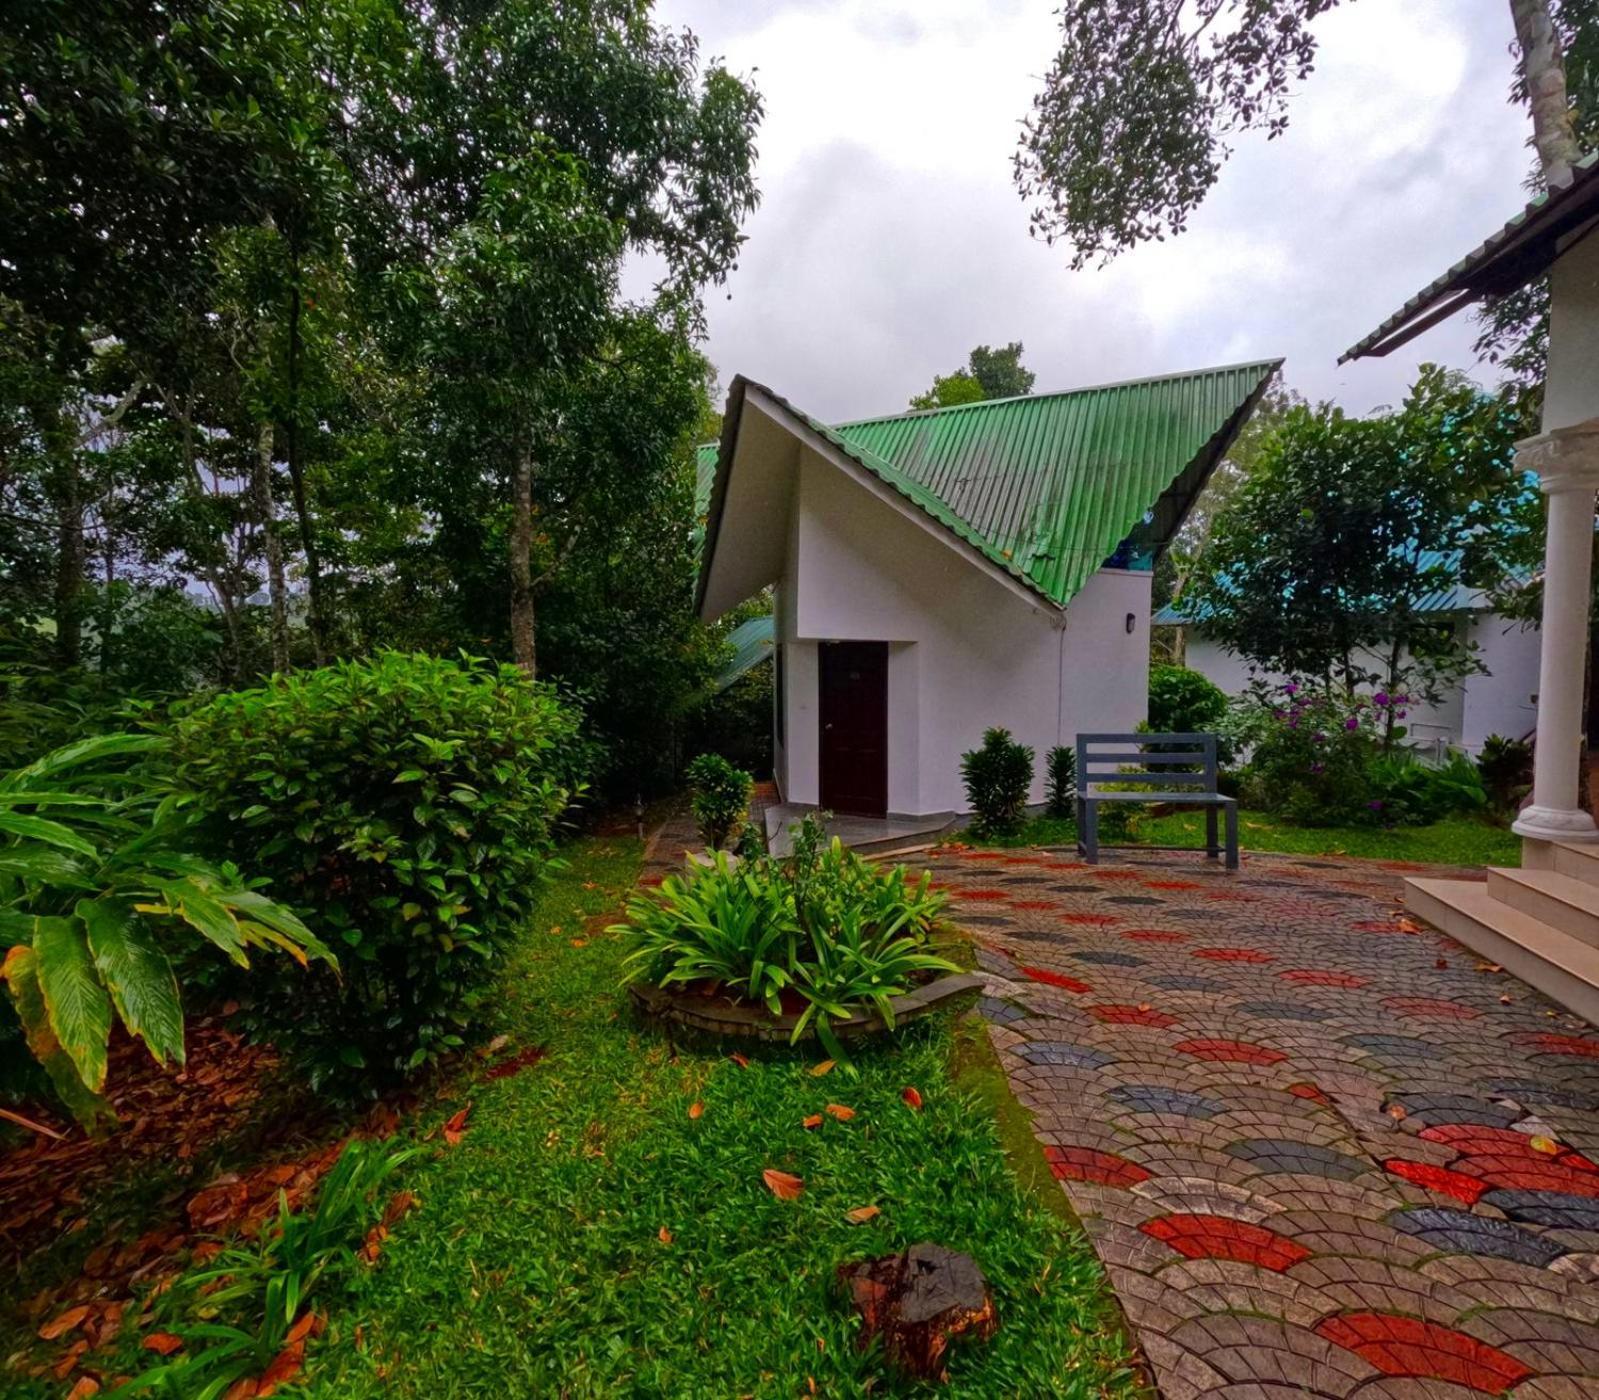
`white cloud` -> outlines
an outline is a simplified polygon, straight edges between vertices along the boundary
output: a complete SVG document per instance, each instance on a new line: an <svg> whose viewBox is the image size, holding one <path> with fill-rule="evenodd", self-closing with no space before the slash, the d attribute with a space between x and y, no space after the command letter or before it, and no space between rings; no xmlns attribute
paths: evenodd
<svg viewBox="0 0 1599 1400"><path fill-rule="evenodd" d="M1516 211L1527 161L1525 115L1508 106L1510 17L1506 0L1358 0L1317 21L1322 51L1316 72L1295 96L1289 133L1275 143L1248 136L1184 236L1127 253L1106 269L1071 273L1064 252L1031 240L1009 173L1019 125L1057 40L1049 1L976 7L951 0L892 3L853 0L757 5L744 0L665 0L657 18L696 29L705 51L754 76L768 104L759 165L764 205L747 223L748 250L724 295L710 297L708 351L725 379L742 371L828 420L894 410L978 343L1023 339L1041 390L1285 353L1290 383L1314 397L1335 397L1357 412L1395 399L1423 358L1470 367L1471 322L1463 315L1386 360L1336 367L1338 354Z"/></svg>

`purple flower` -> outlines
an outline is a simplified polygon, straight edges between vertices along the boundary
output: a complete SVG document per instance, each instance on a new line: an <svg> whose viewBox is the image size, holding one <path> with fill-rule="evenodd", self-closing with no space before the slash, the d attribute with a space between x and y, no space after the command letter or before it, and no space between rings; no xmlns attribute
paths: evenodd
<svg viewBox="0 0 1599 1400"><path fill-rule="evenodd" d="M1383 805L1382 800L1378 799L1370 801L1368 805L1371 810L1378 811L1382 809Z"/></svg>
<svg viewBox="0 0 1599 1400"><path fill-rule="evenodd" d="M1381 707L1387 705L1389 700L1388 694L1384 691L1379 691L1373 697L1373 702L1376 706Z"/></svg>
<svg viewBox="0 0 1599 1400"><path fill-rule="evenodd" d="M1326 736L1324 732L1318 731L1313 735L1314 742L1321 743L1325 742Z"/></svg>
<svg viewBox="0 0 1599 1400"><path fill-rule="evenodd" d="M1353 731L1357 729L1359 725L1358 717L1352 716L1346 720L1344 727L1346 731Z"/></svg>
<svg viewBox="0 0 1599 1400"><path fill-rule="evenodd" d="M1310 769L1312 774L1321 774L1324 770L1324 764L1318 762L1311 764Z"/></svg>
<svg viewBox="0 0 1599 1400"><path fill-rule="evenodd" d="M1397 711L1397 717L1401 719L1405 718L1407 714L1407 710L1401 709Z"/></svg>
<svg viewBox="0 0 1599 1400"><path fill-rule="evenodd" d="M1297 693L1299 687L1296 683L1290 682L1283 685L1282 690L1287 694L1292 695Z"/></svg>

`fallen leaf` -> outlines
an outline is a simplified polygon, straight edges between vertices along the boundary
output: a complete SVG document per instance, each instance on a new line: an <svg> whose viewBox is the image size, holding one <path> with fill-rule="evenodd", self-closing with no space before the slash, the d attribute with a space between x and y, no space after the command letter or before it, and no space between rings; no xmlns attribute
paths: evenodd
<svg viewBox="0 0 1599 1400"><path fill-rule="evenodd" d="M38 1329L37 1335L41 1340L54 1341L77 1327L88 1315L91 1309L86 1305L80 1305L68 1309Z"/></svg>
<svg viewBox="0 0 1599 1400"><path fill-rule="evenodd" d="M1387 1111L1389 1116L1396 1120L1403 1120L1407 1115L1407 1111L1402 1104L1394 1103L1389 1106Z"/></svg>
<svg viewBox="0 0 1599 1400"><path fill-rule="evenodd" d="M390 1233L385 1225L377 1224L369 1230L359 1251L359 1256L363 1262L369 1265L375 1264L380 1256L383 1244Z"/></svg>
<svg viewBox="0 0 1599 1400"><path fill-rule="evenodd" d="M418 1198L409 1190L398 1190L390 1199L381 1218L382 1224L391 1226L419 1204Z"/></svg>
<svg viewBox="0 0 1599 1400"><path fill-rule="evenodd" d="M318 1315L308 1310L300 1317L290 1329L285 1338L286 1344L291 1344L302 1341L317 1327Z"/></svg>
<svg viewBox="0 0 1599 1400"><path fill-rule="evenodd" d="M674 1237L671 1231L664 1225L658 1230L658 1238L661 1244L666 1245L670 1245L673 1241Z"/></svg>
<svg viewBox="0 0 1599 1400"><path fill-rule="evenodd" d="M748 1068L750 1063L749 1058L741 1052L734 1052L728 1057L741 1068Z"/></svg>
<svg viewBox="0 0 1599 1400"><path fill-rule="evenodd" d="M256 1397L265 1397L273 1394L277 1386L291 1382L301 1371L304 1354L304 1339L288 1343L277 1355L259 1378L255 1393Z"/></svg>
<svg viewBox="0 0 1599 1400"><path fill-rule="evenodd" d="M881 1213L880 1207L873 1205L866 1205L852 1209L846 1213L846 1218L855 1224L866 1223Z"/></svg>
<svg viewBox="0 0 1599 1400"><path fill-rule="evenodd" d="M802 1126L807 1130L812 1130L821 1126L823 1119L823 1114L813 1114L805 1117L802 1121Z"/></svg>
<svg viewBox="0 0 1599 1400"><path fill-rule="evenodd" d="M692 1120L697 1120L703 1115L704 1109L704 1104L700 1101L695 1101L688 1107L688 1117Z"/></svg>
<svg viewBox="0 0 1599 1400"><path fill-rule="evenodd" d="M155 1332L145 1337L141 1344L142 1348L164 1356L170 1355L183 1347L184 1343L181 1337L165 1332Z"/></svg>
<svg viewBox="0 0 1599 1400"><path fill-rule="evenodd" d="M801 1178L788 1173L768 1168L763 1171L762 1176L764 1182L777 1198L788 1200L795 1199L803 1192L804 1182Z"/></svg>
<svg viewBox="0 0 1599 1400"><path fill-rule="evenodd" d="M1509 994L1504 994L1499 998L1500 1004L1509 1005L1513 1003L1513 999Z"/></svg>
<svg viewBox="0 0 1599 1400"><path fill-rule="evenodd" d="M1447 969L1449 965L1448 960L1444 958L1438 958L1435 962L1435 967L1440 970Z"/></svg>
<svg viewBox="0 0 1599 1400"><path fill-rule="evenodd" d="M835 1103L830 1103L825 1106L825 1111L839 1121L847 1121L855 1117L855 1109L844 1105Z"/></svg>
<svg viewBox="0 0 1599 1400"><path fill-rule="evenodd" d="M464 1134L466 1122L472 1106L469 1102L449 1118L443 1126L443 1135L447 1144L451 1146L457 1145Z"/></svg>
<svg viewBox="0 0 1599 1400"><path fill-rule="evenodd" d="M1560 1150L1559 1145L1554 1141L1546 1136L1539 1136L1530 1137L1529 1144L1531 1149L1542 1154L1551 1155L1557 1154Z"/></svg>
<svg viewBox="0 0 1599 1400"><path fill-rule="evenodd" d="M487 1043L479 1053L481 1057L487 1058L497 1053L510 1043L510 1035L502 1033L495 1036Z"/></svg>
<svg viewBox="0 0 1599 1400"><path fill-rule="evenodd" d="M1424 931L1423 926L1411 919L1402 917L1397 920L1397 925L1400 931L1409 934L1419 934Z"/></svg>
<svg viewBox="0 0 1599 1400"><path fill-rule="evenodd" d="M56 1363L53 1368L53 1373L57 1379L64 1380L76 1366L79 1359L89 1348L88 1340L80 1338L72 1344Z"/></svg>
<svg viewBox="0 0 1599 1400"><path fill-rule="evenodd" d="M64 1400L84 1400L99 1393L101 1388L98 1380L89 1376L82 1376L75 1384Z"/></svg>
<svg viewBox="0 0 1599 1400"><path fill-rule="evenodd" d="M912 1086L907 1086L902 1093L902 1098L905 1103L914 1110L920 1111L923 1106L923 1100L918 1090Z"/></svg>
<svg viewBox="0 0 1599 1400"><path fill-rule="evenodd" d="M237 1381L224 1393L223 1400L252 1400L258 1393L258 1382L256 1378L246 1377Z"/></svg>
<svg viewBox="0 0 1599 1400"><path fill-rule="evenodd" d="M810 1074L814 1077L821 1077L831 1072L835 1065L835 1061L831 1059L827 1059L820 1062L810 1070Z"/></svg>
<svg viewBox="0 0 1599 1400"><path fill-rule="evenodd" d="M587 940L583 938L575 938L570 940L570 943L573 948L580 949L587 946Z"/></svg>

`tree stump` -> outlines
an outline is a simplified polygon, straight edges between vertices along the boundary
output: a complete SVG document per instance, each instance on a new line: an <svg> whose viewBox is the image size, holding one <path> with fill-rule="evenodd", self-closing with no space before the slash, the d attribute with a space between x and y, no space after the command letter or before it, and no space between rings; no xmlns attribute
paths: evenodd
<svg viewBox="0 0 1599 1400"><path fill-rule="evenodd" d="M864 1348L880 1336L887 1357L915 1378L939 1381L947 1379L944 1358L952 1339L967 1333L985 1341L997 1330L998 1318L981 1270L971 1257L931 1243L920 1243L901 1253L838 1267L838 1273L864 1323L859 1344Z"/></svg>

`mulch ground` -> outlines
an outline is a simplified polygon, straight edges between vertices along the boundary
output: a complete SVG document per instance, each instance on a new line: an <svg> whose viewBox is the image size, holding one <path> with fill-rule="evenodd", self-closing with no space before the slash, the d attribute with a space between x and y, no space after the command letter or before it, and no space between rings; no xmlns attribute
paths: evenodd
<svg viewBox="0 0 1599 1400"><path fill-rule="evenodd" d="M1084 866L1070 851L953 851L931 861L961 923L980 941L990 1033L1068 1197L1084 1221L1165 1396L1284 1400L1291 1396L1464 1398L1485 1393L1551 1400L1599 1397L1599 1033L1452 940L1406 918L1397 900L1404 866L1298 857L1249 856L1235 875L1188 854L1118 852L1119 865Z"/></svg>

